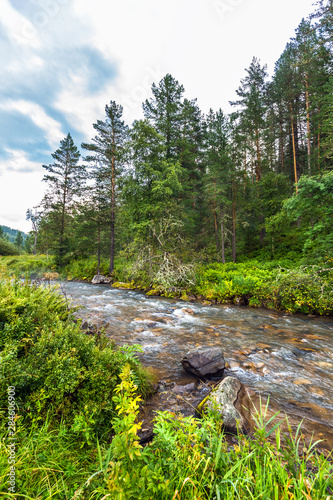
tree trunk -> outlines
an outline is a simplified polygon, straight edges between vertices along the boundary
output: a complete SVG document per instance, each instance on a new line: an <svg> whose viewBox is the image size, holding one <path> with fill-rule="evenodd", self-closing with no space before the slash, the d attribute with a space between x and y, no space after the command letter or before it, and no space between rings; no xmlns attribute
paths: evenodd
<svg viewBox="0 0 333 500"><path fill-rule="evenodd" d="M308 76L306 72L305 76L306 88L306 100L307 120L307 142L308 162L308 175L311 176L311 148L310 127L310 122L309 103L309 99L308 80Z"/></svg>
<svg viewBox="0 0 333 500"><path fill-rule="evenodd" d="M259 135L259 131L257 128L255 133L256 137L256 148L257 152L256 169L256 180L257 182L260 181L261 177L261 155L260 150Z"/></svg>
<svg viewBox="0 0 333 500"><path fill-rule="evenodd" d="M98 243L97 250L97 273L99 276L100 272L100 227L98 223L98 227L97 242Z"/></svg>
<svg viewBox="0 0 333 500"><path fill-rule="evenodd" d="M284 169L284 151L283 134L283 123L284 122L280 121L280 149L281 167L282 172Z"/></svg>
<svg viewBox="0 0 333 500"><path fill-rule="evenodd" d="M233 262L236 262L236 211L235 190L235 185L233 181L232 186L232 254Z"/></svg>
<svg viewBox="0 0 333 500"><path fill-rule="evenodd" d="M64 188L63 195L63 201L61 217L61 226L59 242L59 262L61 269L63 266L64 248L64 244L65 222L66 205L67 201L67 193L68 171L68 167L69 155L67 151L66 163L65 174Z"/></svg>
<svg viewBox="0 0 333 500"><path fill-rule="evenodd" d="M221 216L221 245L222 259L222 263L225 264L225 249L224 232L224 212L222 209Z"/></svg>
<svg viewBox="0 0 333 500"><path fill-rule="evenodd" d="M292 104L290 101L291 120L292 140L293 151L293 155L294 173L295 183L296 195L298 192L298 184L297 167L296 156L295 137L294 124L294 120Z"/></svg>
<svg viewBox="0 0 333 500"><path fill-rule="evenodd" d="M113 129L112 138L112 156L111 165L112 169L111 180L111 228L110 249L110 255L109 274L111 275L114 269L114 254L115 232L115 134Z"/></svg>
<svg viewBox="0 0 333 500"><path fill-rule="evenodd" d="M320 122L318 125L318 146L317 144L318 152L318 169L319 173L321 171L320 164Z"/></svg>
<svg viewBox="0 0 333 500"><path fill-rule="evenodd" d="M245 148L244 168L244 195L246 191L246 187L247 171L247 153Z"/></svg>
<svg viewBox="0 0 333 500"><path fill-rule="evenodd" d="M34 243L33 254L36 255L37 253L37 239L38 233L39 232L35 231L35 235L33 236L35 236Z"/></svg>
<svg viewBox="0 0 333 500"><path fill-rule="evenodd" d="M214 228L216 243L217 258L217 262L219 262L219 243L218 232L217 221L216 204L214 200Z"/></svg>

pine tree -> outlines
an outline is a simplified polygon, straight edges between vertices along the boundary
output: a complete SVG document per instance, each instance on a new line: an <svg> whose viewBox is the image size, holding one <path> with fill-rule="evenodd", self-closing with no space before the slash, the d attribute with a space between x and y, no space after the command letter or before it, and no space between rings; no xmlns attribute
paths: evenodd
<svg viewBox="0 0 333 500"><path fill-rule="evenodd" d="M206 170L205 181L206 195L213 214L214 224L214 230L216 245L217 261L221 260L224 264L226 260L225 253L225 246L227 231L227 226L226 222L232 205L232 200L230 196L232 189L232 177L233 167L230 156L229 146L230 124L227 118L221 109L215 113L211 109L206 120L206 154L205 158Z"/></svg>
<svg viewBox="0 0 333 500"><path fill-rule="evenodd" d="M184 87L168 73L160 82L158 86L154 83L152 87L153 98L147 99L143 105L144 116L148 119L151 124L155 126L157 132L163 136L165 143L165 157L167 160L172 159L178 159L180 138L181 102L184 91Z"/></svg>
<svg viewBox="0 0 333 500"><path fill-rule="evenodd" d="M124 185L123 195L127 208L128 216L132 221L131 227L134 233L145 240L149 239L150 227L151 223L155 223L159 220L177 212L176 196L181 192L180 179L180 163L165 159L166 146L163 138L147 120L135 121L130 132L131 166L127 173Z"/></svg>
<svg viewBox="0 0 333 500"><path fill-rule="evenodd" d="M80 154L69 132L67 137L60 142L60 148L55 151L52 155L54 163L47 165L42 165L48 173L42 180L48 183L49 191L45 197L43 203L47 214L48 226L52 232L52 238L54 242L53 246L57 259L57 263L61 268L64 264L65 254L69 251L70 247L69 236L70 229L69 225L70 219L70 212L73 207L75 199L80 195L85 179L85 168L78 164L80 158Z"/></svg>
<svg viewBox="0 0 333 500"><path fill-rule="evenodd" d="M333 77L330 77L328 82L325 87L326 93L322 100L322 133L323 135L322 146L324 158L327 160L326 165L326 169L333 169L333 123L332 119L333 113Z"/></svg>
<svg viewBox="0 0 333 500"><path fill-rule="evenodd" d="M178 158L181 168L181 174L182 192L179 200L182 208L182 212L184 216L184 229L190 237L200 243L200 237L203 219L204 204L203 181L205 170L203 148L204 134L204 130L202 114L197 104L196 99L191 100L186 99L181 103L180 126L179 154Z"/></svg>
<svg viewBox="0 0 333 500"><path fill-rule="evenodd" d="M0 238L3 239L8 239L6 234L1 225L0 228Z"/></svg>
<svg viewBox="0 0 333 500"><path fill-rule="evenodd" d="M16 246L18 250L18 252L20 252L22 248L24 241L23 236L20 230L19 232L18 230L14 243Z"/></svg>
<svg viewBox="0 0 333 500"><path fill-rule="evenodd" d="M92 175L96 180L99 185L103 187L110 204L110 256L109 273L112 274L114 267L115 243L115 228L116 206L118 182L125 162L125 144L128 131L122 119L123 108L114 101L110 101L110 105L105 105L105 111L106 117L104 121L98 120L93 126L97 133L90 144L86 143L81 144L83 148L93 153L84 159L91 163Z"/></svg>
<svg viewBox="0 0 333 500"><path fill-rule="evenodd" d="M234 106L238 106L243 119L243 123L245 124L251 139L255 143L256 157L256 162L255 166L256 180L259 181L262 174L262 134L265 124L265 115L266 107L265 103L267 68L266 64L262 67L258 58L253 58L250 67L246 70L247 76L241 81L241 85L236 92L241 99L230 103Z"/></svg>
<svg viewBox="0 0 333 500"><path fill-rule="evenodd" d="M300 83L300 120L304 125L304 129L306 129L306 145L307 165L303 167L302 172L311 175L314 170L316 157L314 151L316 139L320 133L321 112L325 86L327 82L327 62L329 59L329 51L321 44L316 32L312 27L309 21L302 20L296 32L296 36L293 41L294 49L294 64L297 69Z"/></svg>
<svg viewBox="0 0 333 500"><path fill-rule="evenodd" d="M333 55L333 0L319 0L316 5L317 5L317 10L310 16L312 20L316 20L315 27L322 44L330 51L331 55Z"/></svg>
<svg viewBox="0 0 333 500"><path fill-rule="evenodd" d="M83 202L79 205L76 219L75 236L75 251L82 257L87 257L90 255L95 254L97 258L97 263L96 274L100 274L101 256L109 250L109 241L108 230L110 226L110 200L103 184L95 177L93 177L94 184L87 186Z"/></svg>

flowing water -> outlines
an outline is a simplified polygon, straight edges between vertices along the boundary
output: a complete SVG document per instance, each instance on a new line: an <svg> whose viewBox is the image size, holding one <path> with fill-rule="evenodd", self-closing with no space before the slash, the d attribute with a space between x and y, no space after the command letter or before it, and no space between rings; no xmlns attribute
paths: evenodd
<svg viewBox="0 0 333 500"><path fill-rule="evenodd" d="M144 352L139 356L144 365L153 367L160 379L168 379L181 384L192 382L192 377L184 372L180 361L187 351L198 346L220 346L223 350L225 359L229 366L226 373L237 377L241 382L264 396L269 395L271 400L293 417L306 419L308 431L316 430L316 437L328 439L327 443L333 448L333 319L281 313L266 310L227 305L205 306L199 303L189 303L156 297L148 297L139 292L113 289L108 286L71 282L65 284L65 294L76 303L85 307L78 315L93 324L106 327L106 332L118 344L140 344Z"/></svg>

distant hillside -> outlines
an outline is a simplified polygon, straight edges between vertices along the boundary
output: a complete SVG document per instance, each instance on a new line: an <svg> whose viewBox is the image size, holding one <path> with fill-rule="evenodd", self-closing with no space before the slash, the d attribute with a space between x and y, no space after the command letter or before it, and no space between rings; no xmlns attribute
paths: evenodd
<svg viewBox="0 0 333 500"><path fill-rule="evenodd" d="M1 225L0 227L1 227L8 238L8 239L10 242L14 242L17 234L19 231L20 230L9 228L11 227ZM21 231L24 241L28 235L22 231Z"/></svg>

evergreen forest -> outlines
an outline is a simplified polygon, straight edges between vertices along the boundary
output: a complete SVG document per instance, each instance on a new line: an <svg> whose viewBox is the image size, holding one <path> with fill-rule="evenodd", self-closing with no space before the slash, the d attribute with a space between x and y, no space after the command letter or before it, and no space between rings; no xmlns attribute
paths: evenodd
<svg viewBox="0 0 333 500"><path fill-rule="evenodd" d="M275 66L274 75L270 78L264 63L254 57L236 91L237 100L230 103L233 111L228 116L220 109L204 114L200 109L196 99L186 97L183 85L169 73L153 85L151 97L142 104L144 117L127 126L122 119L122 104L111 101L105 107L105 116L99 117L93 125L95 135L79 149L68 133L52 156L51 164L44 165L47 193L39 205L26 211L34 229L26 246L31 252L54 255L56 264L60 270L71 262L96 256L96 273L100 272L101 259L108 260L108 274L113 275L117 259L145 263L152 273L155 265L178 269L183 264L241 262L256 258L263 262L284 259L297 263L321 265L330 261L333 247L332 232L333 93L332 10L322 2L310 19L303 19Z"/></svg>
<svg viewBox="0 0 333 500"><path fill-rule="evenodd" d="M9 499L134 500L215 500L225 499L320 500L333 498L332 450L327 450L324 436L317 442L277 411L272 417L263 403L253 412L255 424L252 434L242 433L236 421L237 432L228 437L220 412L194 408L191 417L178 412L156 411L151 440L141 441L142 416L148 398L160 390L153 372L141 364L137 353L144 352L138 343L119 345L106 334L106 328L84 324L63 285L50 289L53 279L90 282L96 274L115 288L143 290L147 295L171 298L170 311L179 299L205 306L228 303L271 310L283 311L287 323L292 312L305 323L314 319L331 333L331 318L333 311L333 0L318 0L311 16L302 20L276 64L273 75L268 75L266 64L254 56L240 82L229 115L220 109L203 112L176 77L168 73L151 87L151 96L142 103L143 115L130 125L124 122L122 103L111 99L105 106L105 114L96 118L91 139L76 145L69 130L44 166L45 197L35 206L27 208L26 217L32 228L28 235L0 225L0 497ZM314 350L301 343L308 332L306 328L291 342L299 371L308 359L322 359L312 370L326 382L315 397L329 411L329 375L333 364L320 358L324 336L310 336L319 345ZM213 328L206 328L204 341L212 345L218 335ZM298 379L294 391L311 389L311 380ZM280 331L264 323L261 330L273 337ZM273 357L271 346L263 344L260 352ZM309 410L302 400L296 410ZM159 329L147 333L159 337ZM242 357L260 351L256 347ZM274 322L283 314L274 312Z"/></svg>

